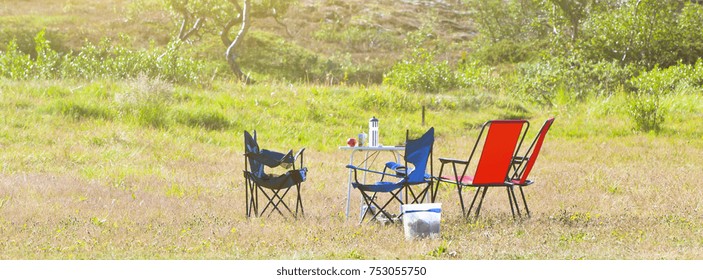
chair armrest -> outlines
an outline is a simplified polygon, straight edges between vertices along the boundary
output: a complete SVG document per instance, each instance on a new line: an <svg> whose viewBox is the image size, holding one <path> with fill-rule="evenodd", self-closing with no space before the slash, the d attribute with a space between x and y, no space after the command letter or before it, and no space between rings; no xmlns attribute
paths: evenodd
<svg viewBox="0 0 703 280"><path fill-rule="evenodd" d="M301 169L304 168L304 158L303 154L305 150L305 148L303 148L300 150L294 155L293 160L294 161L296 161L299 157L300 159L300 164L299 168Z"/></svg>
<svg viewBox="0 0 703 280"><path fill-rule="evenodd" d="M303 148L297 152L294 156L294 159L296 159L300 156L302 156L304 151L305 151L305 148Z"/></svg>
<svg viewBox="0 0 703 280"><path fill-rule="evenodd" d="M469 162L465 160L454 159L448 158L439 158L440 162L443 164L449 163L462 164L468 164Z"/></svg>
<svg viewBox="0 0 703 280"><path fill-rule="evenodd" d="M512 163L515 164L519 164L521 163L529 160L529 157L515 156L514 158L513 156Z"/></svg>
<svg viewBox="0 0 703 280"><path fill-rule="evenodd" d="M463 160L448 158L439 158L441 165L440 171L439 175L433 178L439 181L447 182L449 181L442 179L446 163L451 165L451 171L455 178L457 178L460 176L464 176L469 166L469 160ZM458 171L457 166L458 165L462 166Z"/></svg>
<svg viewBox="0 0 703 280"><path fill-rule="evenodd" d="M383 177L388 176L399 178L403 178L403 176L400 176L393 174L368 169L360 168L356 166L352 165L346 165L346 168L348 168L354 171L354 179L357 184L359 183L357 176L357 171L366 172L370 173L381 174Z"/></svg>
<svg viewBox="0 0 703 280"><path fill-rule="evenodd" d="M356 166L352 165L346 165L346 167L355 171L356 173L357 169L359 171L372 173L379 174L386 176L386 175L389 176L401 178L404 176L400 176L393 174L387 173L375 170L360 168Z"/></svg>

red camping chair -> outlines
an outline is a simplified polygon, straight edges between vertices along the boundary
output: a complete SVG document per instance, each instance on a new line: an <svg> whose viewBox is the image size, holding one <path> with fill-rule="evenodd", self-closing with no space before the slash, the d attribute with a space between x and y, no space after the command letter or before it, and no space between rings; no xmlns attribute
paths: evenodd
<svg viewBox="0 0 703 280"><path fill-rule="evenodd" d="M527 216L529 217L530 213L523 190L523 186L531 185L533 181L527 179L533 167L541 149L544 140L549 129L554 121L553 117L545 121L545 122L524 156L513 158L513 174L511 177L511 183L519 187L520 192L525 208Z"/></svg>
<svg viewBox="0 0 703 280"><path fill-rule="evenodd" d="M509 182L509 174L513 160L529 127L529 122L525 120L493 120L485 123L482 128L468 160L463 160L444 158L440 158L441 166L437 187L442 182L456 185L463 214L467 218L470 214L478 196L482 192L476 211L475 217L478 218L483 200L489 187L506 187L513 217L516 211L520 214L513 188L513 184ZM481 137L486 129L488 130L477 166L473 175L468 175L468 168L480 143ZM476 191L468 211L465 211L465 205L462 194L463 187L477 187ZM443 171L448 164L453 172L453 175L443 175Z"/></svg>

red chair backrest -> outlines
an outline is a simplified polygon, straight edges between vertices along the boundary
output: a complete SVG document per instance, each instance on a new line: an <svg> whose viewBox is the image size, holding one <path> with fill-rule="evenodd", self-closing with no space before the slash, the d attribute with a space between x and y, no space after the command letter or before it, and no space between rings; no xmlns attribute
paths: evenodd
<svg viewBox="0 0 703 280"><path fill-rule="evenodd" d="M554 121L554 118L552 117L545 122L535 140L533 149L526 166L519 180L519 184L524 184L526 181L529 174L533 167L541 149L544 140L549 129Z"/></svg>
<svg viewBox="0 0 703 280"><path fill-rule="evenodd" d="M490 122L488 131L481 154L472 183L476 185L504 185L511 167L512 159L515 154L520 136L524 126L528 122L524 120L495 120Z"/></svg>

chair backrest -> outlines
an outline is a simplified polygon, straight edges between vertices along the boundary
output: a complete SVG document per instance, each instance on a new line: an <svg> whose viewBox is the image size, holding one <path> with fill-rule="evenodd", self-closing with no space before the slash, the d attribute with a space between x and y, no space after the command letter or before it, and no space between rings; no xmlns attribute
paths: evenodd
<svg viewBox="0 0 703 280"><path fill-rule="evenodd" d="M535 139L527 151L525 155L528 159L527 163L524 167L522 174L519 175L519 184L524 184L526 181L529 174L533 167L541 149L544 140L549 129L554 121L554 116L545 122L539 132Z"/></svg>
<svg viewBox="0 0 703 280"><path fill-rule="evenodd" d="M404 158L406 162L405 166L410 167L407 163L411 163L415 168L405 176L408 183L418 183L425 182L425 172L426 174L428 160L432 152L434 140L434 128L432 127L418 139L408 139L409 132L406 133L406 145Z"/></svg>
<svg viewBox="0 0 703 280"><path fill-rule="evenodd" d="M244 130L245 150L245 154L255 154L260 152L260 149L256 139L256 131L253 131L253 136L248 132ZM259 162L250 156L246 156L252 174L257 177L262 177L264 174L264 166Z"/></svg>
<svg viewBox="0 0 703 280"><path fill-rule="evenodd" d="M503 185L508 178L512 161L519 147L518 143L522 131L523 137L530 124L525 120L494 120L486 123L484 126L489 125L487 134L473 180L473 184L478 185Z"/></svg>

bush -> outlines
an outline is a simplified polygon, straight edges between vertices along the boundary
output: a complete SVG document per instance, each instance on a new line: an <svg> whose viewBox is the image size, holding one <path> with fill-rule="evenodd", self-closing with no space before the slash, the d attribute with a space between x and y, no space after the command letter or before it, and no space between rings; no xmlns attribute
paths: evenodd
<svg viewBox="0 0 703 280"><path fill-rule="evenodd" d="M243 43L242 49L247 51L243 51L238 60L241 66L245 69L256 69L256 72L292 81L323 81L327 73L334 69L334 63L321 57L310 51L292 43L288 42L281 37L269 33L252 31L248 33Z"/></svg>
<svg viewBox="0 0 703 280"><path fill-rule="evenodd" d="M475 61L468 61L463 58L461 62L458 66L456 72L457 83L460 88L477 88L494 89L498 87L499 83L497 78L493 77L494 68L485 66Z"/></svg>
<svg viewBox="0 0 703 280"><path fill-rule="evenodd" d="M477 16L473 18L476 21L478 28L484 39L492 43L503 42L526 42L541 38L548 33L546 26L539 24L540 20L546 12L539 0L522 0L518 1L514 0L507 1L501 0L471 0L467 2L471 11Z"/></svg>
<svg viewBox="0 0 703 280"><path fill-rule="evenodd" d="M434 54L423 48L416 48L409 59L405 59L394 65L390 71L384 75L383 83L395 86L399 88L412 91L433 92L437 92L458 87L458 80L456 74L450 67L447 61L437 63L434 59Z"/></svg>
<svg viewBox="0 0 703 280"><path fill-rule="evenodd" d="M632 63L650 68L656 65L667 67L682 62L686 64L693 64L695 60L703 55L703 39L700 35L700 26L703 26L703 6L685 1L670 1L645 0L641 1L626 1L617 8L613 9L606 9L602 12L595 13L583 23L583 40L578 49L590 60L617 60L628 64Z"/></svg>
<svg viewBox="0 0 703 280"><path fill-rule="evenodd" d="M152 78L162 78L173 82L188 83L197 83L200 79L202 67L194 60L180 56L177 50L177 43L170 43L165 50L156 49L135 51L123 47L113 46L109 39L103 39L97 46L87 42L76 54L73 53L62 55L52 49L50 43L45 37L45 31L40 31L35 38L35 45L36 57L32 58L29 54L22 53L15 40L9 41L6 52L0 54L0 76L18 80L29 79L121 79L132 78L142 74Z"/></svg>
<svg viewBox="0 0 703 280"><path fill-rule="evenodd" d="M49 42L45 37L45 31L41 30L36 36L34 40L35 44L36 57L30 71L34 74L33 78L42 79L49 79L56 78L61 64L61 58L57 52L51 49Z"/></svg>
<svg viewBox="0 0 703 280"><path fill-rule="evenodd" d="M703 87L703 59L699 59L694 65L681 64L663 69L656 66L651 70L643 72L639 75L629 80L631 87L640 93L664 95L682 91L691 88L699 88Z"/></svg>
<svg viewBox="0 0 703 280"><path fill-rule="evenodd" d="M486 44L481 44L481 45L472 56L480 61L489 65L496 65L506 63L515 63L535 60L544 47L545 44L541 41L525 42L518 42L511 39L506 39L494 43Z"/></svg>
<svg viewBox="0 0 703 280"><path fill-rule="evenodd" d="M638 94L630 99L628 112L634 123L636 130L647 132L652 131L659 132L665 119L666 112L662 106L660 100L660 96L657 94Z"/></svg>
<svg viewBox="0 0 703 280"><path fill-rule="evenodd" d="M30 56L19 51L18 45L15 40L12 40L8 43L6 52L0 54L0 77L4 77L16 80L22 80L29 79L32 62Z"/></svg>
<svg viewBox="0 0 703 280"><path fill-rule="evenodd" d="M699 59L694 65L681 64L663 69L656 66L650 71L643 72L629 80L630 85L636 92L629 104L629 113L635 124L635 129L646 132L651 131L657 132L661 130L667 112L662 105L660 100L662 96L689 90L700 91L703 87L703 59Z"/></svg>
<svg viewBox="0 0 703 280"><path fill-rule="evenodd" d="M626 86L626 82L638 71L633 66L621 66L616 62L584 62L580 59L574 58L564 59L556 58L542 62L532 63L519 63L517 70L518 81L515 85L516 92L538 103L548 105L552 104L557 93L563 91L569 93L573 99L582 99L588 96L599 95L610 95L618 89Z"/></svg>

